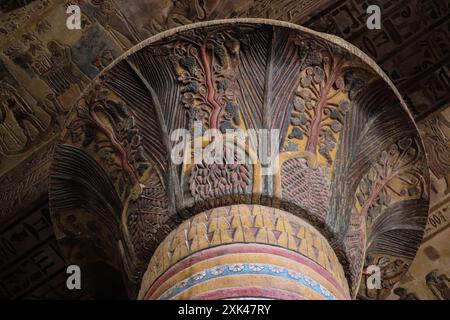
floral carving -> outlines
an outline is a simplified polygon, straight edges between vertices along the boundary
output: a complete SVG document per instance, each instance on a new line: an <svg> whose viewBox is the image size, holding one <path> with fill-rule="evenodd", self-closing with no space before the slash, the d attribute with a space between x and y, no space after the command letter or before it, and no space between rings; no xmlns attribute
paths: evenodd
<svg viewBox="0 0 450 320"><path fill-rule="evenodd" d="M168 201L166 190L160 178L154 170L149 178L147 185L143 189L142 193L136 201L132 200L129 205L127 220L127 224L133 246L137 256L141 261L148 262L159 243L172 229L167 222L169 218Z"/></svg>
<svg viewBox="0 0 450 320"><path fill-rule="evenodd" d="M281 169L283 198L309 210L320 217L325 218L328 211L328 204L331 193L329 183L321 171L317 168L315 169L310 167L305 159L299 158L287 159L283 164Z"/></svg>
<svg viewBox="0 0 450 320"><path fill-rule="evenodd" d="M201 164L195 164L192 169L189 183L190 185L190 190L196 202L206 201L214 199L219 199L227 196L247 193L252 184L251 179L251 167L246 163L238 163L236 153L235 156L235 163L226 163L226 159L224 158L222 163L217 163L207 164L203 159ZM227 155L225 151L223 155Z"/></svg>
<svg viewBox="0 0 450 320"><path fill-rule="evenodd" d="M240 49L242 35L240 31L223 30L212 32L192 32L189 38L185 37L168 45L173 55L172 60L179 81L182 85L182 105L187 109L196 109L202 112L203 116L202 122L206 128L219 129L224 132L228 129L232 129L240 125L241 121L240 114L240 107L237 101L238 88L235 79L238 72L238 66L237 59Z"/></svg>
<svg viewBox="0 0 450 320"><path fill-rule="evenodd" d="M405 137L394 143L386 150L382 151L379 156L362 178L356 190L354 207L346 237L345 244L352 262L351 277L355 279L362 269L362 258L371 241L366 240L366 236L375 238L373 226L395 203L403 202L414 199L420 199L426 197L426 183L422 166L423 162L423 153L416 139L412 137ZM408 229L404 232L400 226L396 234L396 241L407 241L403 239L407 236L411 244L418 241L414 235L408 235ZM366 253L366 259L371 259L371 254ZM395 223L391 221L391 228L395 227ZM403 212L408 213L406 207ZM407 220L402 222L406 224Z"/></svg>
<svg viewBox="0 0 450 320"><path fill-rule="evenodd" d="M414 138L406 137L391 145L389 149L382 152L379 157L378 161L373 164L366 175L362 179L357 190L356 196L360 215L368 218L368 224L371 224L381 213L383 209L394 202L411 198L420 198L425 191L426 183L419 165L422 158L417 142Z"/></svg>
<svg viewBox="0 0 450 320"><path fill-rule="evenodd" d="M141 137L134 116L124 103L107 89L100 85L96 85L87 95L80 100L76 108L78 118L68 124L66 134L70 135L72 143L79 144L84 148L91 148L93 152L97 154L101 162L105 164L111 176L116 183L116 186L120 195L124 195L128 179L132 187L139 187L139 178L150 165L145 151L141 143Z"/></svg>
<svg viewBox="0 0 450 320"><path fill-rule="evenodd" d="M298 139L306 141L305 149L315 155L319 154L323 156L328 164L332 163L332 152L336 147L339 135L343 128L345 115L350 110L351 104L350 100L364 85L362 78L363 71L358 74L353 70L354 66L350 63L351 57L348 53L336 46L300 38L295 41L299 48L299 55L302 62L301 67L300 84L293 101L293 107L291 115L291 123L292 129L288 137L290 139Z"/></svg>

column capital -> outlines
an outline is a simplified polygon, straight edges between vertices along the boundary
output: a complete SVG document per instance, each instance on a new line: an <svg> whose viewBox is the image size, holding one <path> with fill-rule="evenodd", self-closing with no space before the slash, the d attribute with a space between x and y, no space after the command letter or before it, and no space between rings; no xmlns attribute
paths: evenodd
<svg viewBox="0 0 450 320"><path fill-rule="evenodd" d="M106 68L91 84L76 103L68 118L55 154L50 181L50 204L57 233L70 258L91 263L102 261L125 273L132 292L136 293L143 273L156 249L168 234L187 219L211 209L245 203L281 209L310 223L325 237L334 250L348 280L351 296L372 297L373 293L365 286L365 268L373 263L387 269L398 268L383 284L376 298L383 298L408 267L421 241L428 211L428 168L421 138L409 111L392 83L376 64L357 48L334 36L319 33L288 23L263 19L232 19L193 24L163 32L139 44ZM218 162L211 163L204 157L196 161L197 151L212 154ZM275 152L266 164L264 151L269 144ZM265 145L263 137L272 133L278 138ZM179 162L173 160L184 151Z"/></svg>

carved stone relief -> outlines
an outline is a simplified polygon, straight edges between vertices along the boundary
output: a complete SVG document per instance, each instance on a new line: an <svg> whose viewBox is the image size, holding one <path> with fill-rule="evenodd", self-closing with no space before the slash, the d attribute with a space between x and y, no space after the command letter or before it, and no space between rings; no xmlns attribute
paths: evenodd
<svg viewBox="0 0 450 320"><path fill-rule="evenodd" d="M418 120L449 103L448 38L449 5L444 1L410 1L407 5L399 1L378 1L383 11L383 30L369 32L365 31L365 11L368 1L243 1L140 1L132 6L123 5L123 1L69 1L61 3L49 0L36 0L30 5L0 17L0 89L2 97L0 108L0 180L5 191L0 193L8 205L1 208L0 218L9 217L22 208L29 208L33 202L45 198L49 163L55 136L61 131L66 113L87 83L123 52L148 37L172 27L217 18L242 17L264 17L290 21L343 37L373 57L396 83ZM310 115L312 105L320 100L306 93L321 87L321 67L327 73L323 63L303 70L304 76L298 82L305 90L296 90L291 114L285 124L288 129L282 150L293 152L317 145L316 157L320 166L301 154L283 163L284 168L295 168L298 172L292 179L305 175L313 177L317 188L329 185L329 190L345 191L345 187L332 184L330 179L338 180L346 175L333 168L349 160L346 155L339 158L339 153L352 153L348 146L339 148L343 136L353 137L359 128L345 128L345 119L352 122L360 116L345 104L350 94L347 88L332 87L330 92L339 91L322 116ZM437 149L428 153L431 170L431 193L432 209L428 221L425 242L445 233L448 219L447 200L449 186L446 153L448 115L440 119L426 118L430 123L423 129L431 132L424 136L425 145ZM227 91L218 83L214 89L223 95L222 128L259 127L253 115L258 114L259 109L246 104L249 98L240 96L231 85ZM142 172L141 187L136 183L126 192L124 186L132 176L122 168L114 143L104 147L102 163L108 163L108 174L116 174L115 189L122 201L129 190L134 195L145 194L146 177L153 171ZM164 168L161 141L147 139L144 144L147 148L133 151L137 161L132 168L138 172L140 160L147 166L149 153L157 156L150 160L162 177L168 171L173 178L160 180L166 191L176 187L176 168ZM313 217L320 217L316 223L324 223L326 199L331 195L325 191L319 203L313 203L301 192L294 194L284 188L275 186L273 194L290 200L285 206L317 208ZM173 76L165 79L170 82L180 81L180 93L171 102L177 105L181 99L186 107L199 101L195 86L183 78L189 65L188 60L178 67L172 62L166 68L176 68ZM65 6L69 3L81 4L83 15L83 30L62 34L54 30L64 30ZM255 185L253 168L224 168L213 172L224 172L229 183L247 193L255 189L241 186L247 177ZM388 192L382 187L383 195L373 200L376 204L368 208L375 216L404 196L395 196L403 185L396 185ZM193 108L187 116L182 107L165 118L169 129L184 126L193 114L201 113L197 118L211 120L197 108ZM328 118L321 125L318 142L309 142L307 127L313 118ZM79 129L78 134L87 142L92 138L91 146L105 138L104 132L98 128L92 131ZM358 198L349 191L353 202L345 205L348 211L361 210ZM98 113L107 130L111 122L111 110ZM362 241L360 229L348 230L350 241ZM160 128L149 134L137 120L139 136L159 135ZM363 187L359 183L362 173L358 173L349 182L353 189ZM230 57L237 46L225 46L225 61ZM244 72L252 71L261 77L260 69L242 65ZM338 233L345 233L332 217L327 224L334 224ZM169 200L167 211L176 211L176 201ZM118 143L126 150L133 147L125 140ZM131 122L124 125L129 132L137 131ZM359 226L361 221L353 216L350 220ZM238 82L238 87L245 82L231 78L230 82ZM233 70L218 64L224 70L231 74ZM92 156L97 157L97 150L88 150ZM204 108L212 110L207 98ZM390 124L395 125L397 117L393 115ZM190 190L181 184L176 190ZM151 12L144 18L139 12ZM160 200L152 199L157 208ZM24 178L16 184L17 175ZM288 181L280 179L280 187ZM386 148L396 140L386 142ZM424 192L419 187L417 197ZM390 119L382 114L379 119ZM195 182L194 189L202 185ZM124 99L114 96L114 101ZM356 161L364 161L361 155ZM424 284L426 276L420 276ZM439 274L447 272L441 268ZM424 274L433 270L429 267ZM145 116L156 118L154 114Z"/></svg>
<svg viewBox="0 0 450 320"><path fill-rule="evenodd" d="M447 157L450 152L449 138L450 134L449 125L450 109L446 108L441 112L427 118L419 124L427 153L430 170L431 187L430 192L430 210L422 243L417 255L411 265L409 272L401 278L396 290L405 290L413 294L419 299L448 299L448 286L449 264L448 235L450 223L450 196L448 184L450 170ZM388 299L396 299L396 295L391 295Z"/></svg>
<svg viewBox="0 0 450 320"><path fill-rule="evenodd" d="M124 258L130 282L138 280L143 265L166 234L186 218L204 210L235 203L257 203L283 208L310 221L329 238L343 265L354 297L365 260L375 259L385 266L402 261L402 266L391 276L390 266L386 272L390 278L387 291L378 294L377 298L385 297L407 268L420 242L426 219L428 203L428 177L422 144L416 128L403 104L371 63L347 43L337 42L292 25L250 19L238 21L233 25L222 22L199 25L166 33L161 39L146 41L105 71L85 92L70 114L55 155L55 164L51 176L51 205L59 235L68 243L79 223L88 237L98 238L99 232L92 234L86 222L98 215L98 225L107 225L120 253L119 257L111 242L99 239L95 244L109 252L109 263L118 266L118 257ZM193 163L176 166L170 159L172 144L169 137L179 124L194 137L190 144L201 138L200 148L205 151L212 137L195 138L195 133L211 129L225 130L276 129L280 132L280 172L273 175L262 175L262 164L257 157L253 164L229 164L227 157L224 164ZM70 177L79 175L81 184L91 190L102 181L118 209L112 210L104 200L94 200L72 213L80 190L66 182ZM236 141L227 141L225 149L235 145L246 146L245 157L252 157L257 141L248 136ZM85 164L97 170L89 176L83 173ZM127 232L114 233L122 229L125 220ZM371 296L360 287L360 294ZM306 181L309 187L301 186Z"/></svg>

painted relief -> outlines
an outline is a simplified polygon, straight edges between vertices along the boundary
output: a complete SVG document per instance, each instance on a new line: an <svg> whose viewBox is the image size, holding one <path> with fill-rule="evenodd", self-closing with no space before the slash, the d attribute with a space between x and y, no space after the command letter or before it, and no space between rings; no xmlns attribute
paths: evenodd
<svg viewBox="0 0 450 320"><path fill-rule="evenodd" d="M430 188L431 204L424 236L419 252L411 265L409 272L402 277L396 290L400 288L411 291L420 299L434 299L447 300L448 274L449 255L448 246L448 235L450 216L450 196L448 192L448 176L450 171L447 165L448 161L447 156L450 152L450 147L448 143L450 135L448 119L450 119L450 109L446 108L441 112L426 119L419 124L424 141L429 163L431 184ZM396 299L392 294L389 299Z"/></svg>
<svg viewBox="0 0 450 320"><path fill-rule="evenodd" d="M62 146L55 151L56 164L51 181L52 186L61 186L60 192L52 187L51 196L56 216L69 210L60 197L77 192L65 182L66 177L77 172L65 170L65 162L73 163L77 157L88 158L103 170L98 178L108 176L115 190L111 196L121 200L120 221L126 221L128 231L121 236L121 247L129 246L134 254L125 258L130 269L129 280L137 277L133 272L143 273L142 267L165 235L187 217L202 211L236 203L255 203L282 208L309 221L332 239L355 297L365 259L400 261L404 264L387 283L388 289L376 297L383 298L407 269L419 245L426 220L428 200L428 179L421 140L413 123L396 95L364 59L349 52L347 44L335 43L289 25L268 25L252 20L245 20L234 25L219 23L197 27L170 34L156 42L145 43L108 69L91 85L72 112L61 137ZM249 135L237 140L225 138L224 155L229 148L234 161L238 158L236 149L243 148L245 160L256 160L251 163L228 163L231 159L223 156L221 163L193 162L175 166L170 157L174 145L170 137L179 124L192 139L184 143L194 146L200 141L200 151L205 153L214 137L200 136L209 129L217 129L220 135L228 130L237 135L240 130L277 130L279 137L278 171L273 175L264 174L264 166L260 158L258 141ZM57 227L65 234L64 219ZM84 182L93 185L98 184L93 177ZM386 129L394 123L402 123L391 130ZM372 296L361 288L359 294ZM192 154L183 154L186 161ZM396 237L391 231L396 228Z"/></svg>
<svg viewBox="0 0 450 320"><path fill-rule="evenodd" d="M449 33L450 6L444 1L413 0L401 5L389 0L377 1L383 12L383 29L368 32L365 27L367 0L318 1L142 0L129 5L129 0L11 1L0 4L0 221L14 221L18 212L41 205L49 197L57 239L72 259L79 254L87 265L99 260L111 266L117 278L123 272L133 295L158 244L185 220L213 208L244 203L279 208L305 220L325 236L344 271L352 299L449 299L448 229L450 216L450 109L442 109L450 104ZM227 130L280 129L278 171L273 175L261 174L265 168L258 158L258 143L252 136L225 144L224 151L245 149L245 157L255 161L247 164L212 164L174 165L169 158L174 143L169 136L177 128L187 129L195 143L195 131L202 133L209 129ZM418 124L421 136L401 101L371 63L346 43L287 26L248 22L210 25L183 30L149 43L149 37L172 28L215 19L257 17L287 21L344 38L375 60L397 87ZM16 297L51 295L48 288L31 289L5 271L1 294ZM223 274L246 274L253 271L267 277L276 267L245 262L241 265L223 264ZM82 30L66 32L64 11L70 3L82 7ZM322 298L339 297L336 292L308 289L294 293L272 291L273 298L311 296ZM378 265L383 273L382 289L369 291L365 285L367 266ZM56 263L47 276L54 277L57 289L63 284L52 240L45 240L44 250ZM285 265L280 273L299 285L315 279ZM161 297L183 296L179 288L167 289ZM221 278L221 270L204 268L205 274ZM198 284L204 279L201 272L186 278ZM139 43L141 48L129 51L120 63L114 60ZM249 229L249 237L261 236L260 231ZM213 139L207 138L201 144L203 151ZM77 244L79 234L86 235L85 242ZM216 236L208 234L207 239L212 243ZM209 297L206 291L198 297Z"/></svg>

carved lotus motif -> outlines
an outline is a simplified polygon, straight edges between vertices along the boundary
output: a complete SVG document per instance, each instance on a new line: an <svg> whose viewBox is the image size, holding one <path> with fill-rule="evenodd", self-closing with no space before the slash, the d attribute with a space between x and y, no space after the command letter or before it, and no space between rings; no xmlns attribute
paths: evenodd
<svg viewBox="0 0 450 320"><path fill-rule="evenodd" d="M71 114L55 154L50 195L54 219L64 221L63 217L73 209L80 215L94 216L109 227L126 263L110 262L120 268L126 265L130 279L139 278L139 268L148 262L150 243L138 240L143 236L157 240L188 217L207 209L244 202L280 207L313 223L324 235L338 254L354 297L363 273L365 256L387 256L407 262L413 258L421 239L428 208L428 186L427 165L420 136L406 106L385 74L364 54L346 42L290 24L266 20L240 19L230 22L221 21L197 24L169 31L142 43L102 73L80 99ZM278 170L267 175L259 153L260 145L253 135L247 135L241 142L227 140L227 146L239 145L251 163L207 163L172 163L170 156L176 142L170 139L175 129L186 129L193 138L195 130L202 134L209 129L226 132L265 130L278 133ZM167 249L172 256L202 243L176 243ZM250 228L245 236L254 239L262 235ZM232 220L223 218L214 222L222 226L232 224ZM205 241L213 244L212 233L205 228ZM107 197L86 190L108 189ZM115 250L106 239L99 247ZM360 295L369 296L363 282L360 287ZM72 229L60 222L61 233ZM146 188L158 186L154 193L148 195ZM282 236L279 230L273 241L281 241ZM80 192L88 198L80 201ZM158 183L150 183L149 179L158 179ZM129 252L142 252L137 257Z"/></svg>

